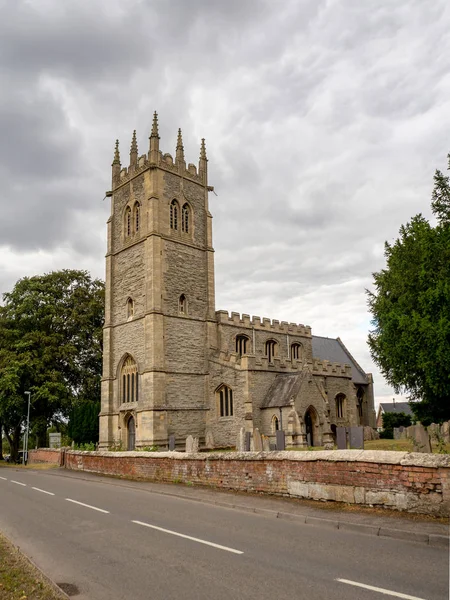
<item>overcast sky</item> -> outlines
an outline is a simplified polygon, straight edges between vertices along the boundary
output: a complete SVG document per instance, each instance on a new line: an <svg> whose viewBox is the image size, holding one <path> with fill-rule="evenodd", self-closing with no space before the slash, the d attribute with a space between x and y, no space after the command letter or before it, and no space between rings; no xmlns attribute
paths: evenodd
<svg viewBox="0 0 450 600"><path fill-rule="evenodd" d="M206 137L210 180L218 195L210 194L216 254L216 307L311 325L314 334L341 338L364 368L374 373L377 401L394 397L371 360L366 342L371 317L366 308L365 288L372 288L372 273L384 266L383 243L396 239L400 225L419 212L428 216L434 169L445 169L450 145L450 2L441 0L0 0L0 162L2 217L0 221L0 292L9 291L18 278L62 268L82 268L103 279L108 201L102 200L110 185L114 140L120 139L122 163L126 165L133 128L137 130L140 154L147 151L153 110L159 113L161 150L175 154L177 128L182 127L187 162L198 162L200 138Z"/></svg>

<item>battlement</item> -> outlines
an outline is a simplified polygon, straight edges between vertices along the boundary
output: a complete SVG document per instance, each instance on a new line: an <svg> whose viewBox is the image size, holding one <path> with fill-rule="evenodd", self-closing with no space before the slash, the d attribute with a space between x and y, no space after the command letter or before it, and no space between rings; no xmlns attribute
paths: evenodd
<svg viewBox="0 0 450 600"><path fill-rule="evenodd" d="M119 143L116 139L114 158L112 165L112 180L113 188L117 187L128 181L133 177L142 172L150 168L161 168L175 173L184 178L188 178L201 184L207 187L207 161L205 143L203 138L201 142L198 169L195 164L191 163L186 164L185 160L181 129L178 130L178 134L175 154L175 158L169 153L163 154L159 147L159 142L158 121L156 112L155 111L150 139L150 145L148 153L138 157L138 147L135 130L133 133L130 152L130 163L128 167L122 167L119 150Z"/></svg>
<svg viewBox="0 0 450 600"><path fill-rule="evenodd" d="M250 354L241 356L234 352L229 352L221 350L214 350L213 355L220 363L235 367L241 370L259 370L279 372L297 372L307 370L314 375L323 375L339 377L352 378L351 366L347 364L334 363L324 360L313 359L313 361L306 361L274 357L270 362L267 356L257 356Z"/></svg>
<svg viewBox="0 0 450 600"><path fill-rule="evenodd" d="M274 333L294 334L311 337L311 327L302 324L290 323L286 321L272 320L268 318L256 316L251 317L247 314L242 314L235 312L231 312L231 317L227 311L220 310L215 312L217 323L235 326L243 328L263 330Z"/></svg>

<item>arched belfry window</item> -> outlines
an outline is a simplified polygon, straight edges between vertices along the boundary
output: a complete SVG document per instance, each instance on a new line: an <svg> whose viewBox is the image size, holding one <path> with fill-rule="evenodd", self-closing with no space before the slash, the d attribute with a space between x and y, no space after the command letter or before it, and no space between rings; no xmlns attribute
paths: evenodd
<svg viewBox="0 0 450 600"><path fill-rule="evenodd" d="M127 309L127 319L132 319L134 315L134 302L132 298L128 298L126 307Z"/></svg>
<svg viewBox="0 0 450 600"><path fill-rule="evenodd" d="M122 403L137 402L139 398L139 382L137 364L131 356L127 356L122 366L121 373L121 399Z"/></svg>
<svg viewBox="0 0 450 600"><path fill-rule="evenodd" d="M341 393L336 396L336 417L339 418L345 418L345 402L346 398L344 394Z"/></svg>
<svg viewBox="0 0 450 600"><path fill-rule="evenodd" d="M271 362L272 362L274 357L278 356L278 343L274 340L268 340L265 345L265 349L266 355L270 363Z"/></svg>
<svg viewBox="0 0 450 600"><path fill-rule="evenodd" d="M136 234L139 231L141 222L140 223L141 218L140 209L141 208L139 202L136 202L134 206L134 226Z"/></svg>
<svg viewBox="0 0 450 600"><path fill-rule="evenodd" d="M218 410L220 417L229 417L233 416L234 412L233 401L233 393L231 388L224 384L217 389L216 394L218 405Z"/></svg>
<svg viewBox="0 0 450 600"><path fill-rule="evenodd" d="M178 201L174 199L171 203L170 208L170 228L174 230L178 230L179 207Z"/></svg>
<svg viewBox="0 0 450 600"><path fill-rule="evenodd" d="M179 313L182 314L187 314L187 300L185 295L183 294L182 294L179 299Z"/></svg>
<svg viewBox="0 0 450 600"><path fill-rule="evenodd" d="M249 339L247 336L243 335L239 335L237 336L236 337L236 353L241 356L247 354L249 347Z"/></svg>
<svg viewBox="0 0 450 600"><path fill-rule="evenodd" d="M182 231L185 233L189 233L190 229L190 211L189 204L185 203L182 208Z"/></svg>
<svg viewBox="0 0 450 600"><path fill-rule="evenodd" d="M300 360L302 357L302 345L299 343L293 343L291 346L291 359L294 360Z"/></svg>
<svg viewBox="0 0 450 600"><path fill-rule="evenodd" d="M132 227L132 218L131 209L129 206L126 208L125 215L125 224L124 222L125 230L125 236L128 237L131 235Z"/></svg>

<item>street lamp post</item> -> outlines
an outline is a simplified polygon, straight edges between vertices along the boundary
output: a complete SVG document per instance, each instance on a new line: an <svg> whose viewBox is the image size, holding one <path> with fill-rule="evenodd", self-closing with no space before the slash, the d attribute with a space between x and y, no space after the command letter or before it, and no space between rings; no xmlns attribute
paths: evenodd
<svg viewBox="0 0 450 600"><path fill-rule="evenodd" d="M29 391L25 391L25 395L29 396L28 397L27 419L26 430L24 441L23 458L23 462L24 466L27 462L28 458L28 444L29 432L30 410L30 404L31 392Z"/></svg>

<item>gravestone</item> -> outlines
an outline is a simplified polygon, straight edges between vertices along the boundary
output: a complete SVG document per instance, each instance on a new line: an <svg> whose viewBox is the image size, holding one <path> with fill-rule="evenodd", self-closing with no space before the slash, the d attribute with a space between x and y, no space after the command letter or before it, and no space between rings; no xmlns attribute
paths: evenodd
<svg viewBox="0 0 450 600"><path fill-rule="evenodd" d="M61 446L61 433L49 433L49 447L52 448L60 448Z"/></svg>
<svg viewBox="0 0 450 600"><path fill-rule="evenodd" d="M205 445L207 449L212 449L215 447L214 443L214 439L213 435L211 431L207 431L206 434L205 441Z"/></svg>
<svg viewBox="0 0 450 600"><path fill-rule="evenodd" d="M349 440L351 449L364 449L364 428L361 426L354 427L349 427Z"/></svg>
<svg viewBox="0 0 450 600"><path fill-rule="evenodd" d="M266 452L270 451L270 440L268 436L264 436L263 434L262 438L263 446L263 451Z"/></svg>
<svg viewBox="0 0 450 600"><path fill-rule="evenodd" d="M258 428L255 428L253 432L253 448L254 452L261 452L263 448L262 445L262 440L261 435Z"/></svg>
<svg viewBox="0 0 450 600"><path fill-rule="evenodd" d="M428 433L422 424L419 423L414 426L413 439L414 451L424 453L431 453L431 448L430 437Z"/></svg>
<svg viewBox="0 0 450 600"><path fill-rule="evenodd" d="M338 450L343 449L347 449L347 431L345 427L337 427L336 430L336 440L337 448Z"/></svg>
<svg viewBox="0 0 450 600"><path fill-rule="evenodd" d="M238 433L236 440L236 451L239 452L244 452L245 450L245 428L241 427Z"/></svg>
<svg viewBox="0 0 450 600"><path fill-rule="evenodd" d="M174 451L175 449L175 435L171 434L169 437L169 451Z"/></svg>
<svg viewBox="0 0 450 600"><path fill-rule="evenodd" d="M199 451L199 439L198 437L194 437L193 440L193 453L198 453Z"/></svg>
<svg viewBox="0 0 450 600"><path fill-rule="evenodd" d="M245 436L244 451L248 452L250 451L251 443L251 433L249 432L245 432Z"/></svg>
<svg viewBox="0 0 450 600"><path fill-rule="evenodd" d="M284 431L280 430L276 430L276 449L279 451L284 451L285 449L285 435Z"/></svg>
<svg viewBox="0 0 450 600"><path fill-rule="evenodd" d="M189 435L186 439L186 443L185 452L188 453L193 453L194 451L194 439L192 435Z"/></svg>
<svg viewBox="0 0 450 600"><path fill-rule="evenodd" d="M450 422L448 421L447 421L443 423L442 428L442 434L443 440L445 443L449 443L450 441Z"/></svg>

